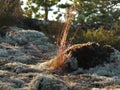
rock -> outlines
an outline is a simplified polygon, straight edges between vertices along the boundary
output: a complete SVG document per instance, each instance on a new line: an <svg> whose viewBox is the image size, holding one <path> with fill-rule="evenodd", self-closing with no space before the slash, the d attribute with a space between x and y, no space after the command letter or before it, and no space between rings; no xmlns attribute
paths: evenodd
<svg viewBox="0 0 120 90"><path fill-rule="evenodd" d="M53 76L51 75L46 75L48 76L44 75L39 75L37 76L32 80L30 85L29 86L29 90L70 90L65 83L64 83Z"/></svg>
<svg viewBox="0 0 120 90"><path fill-rule="evenodd" d="M5 26L0 29L0 57L3 57L7 59L8 60L16 61L26 63L32 63L33 59L37 58L38 59L42 59L43 57L43 56L47 58L47 56L44 56L44 52L45 53L53 52L55 49L55 45L51 44L48 40L48 36L47 38L44 33L38 31L32 30L25 30L21 28L13 27L5 27ZM5 32L2 31L6 30L5 31Z"/></svg>
<svg viewBox="0 0 120 90"><path fill-rule="evenodd" d="M111 60L114 61L112 60L120 61L120 51L119 51L115 49L114 50L114 51L115 52L111 53L110 60Z"/></svg>
<svg viewBox="0 0 120 90"><path fill-rule="evenodd" d="M66 54L66 58L64 63L58 67L56 69L60 67L60 68L62 72L59 73L63 74L66 73L77 74L82 73L86 70L88 70L92 68L95 68L97 66L103 65L108 63L109 64L113 62L116 62L114 61L118 59L113 60L115 59L112 59L116 57L115 54L115 49L112 47L108 45L101 45L97 43L93 42L87 42L89 43L81 44L77 44L70 47L64 52ZM44 69L42 70L47 69L45 70L50 69L50 66L51 65L53 66L57 64L54 63L57 62L59 59L56 58L58 57L54 58L47 62L40 64L39 64L37 68ZM49 63L53 63L52 64L48 65L50 64ZM73 72L74 71L76 72Z"/></svg>
<svg viewBox="0 0 120 90"><path fill-rule="evenodd" d="M10 81L15 84L15 88L20 88L24 87L25 82L22 80L17 79L15 80Z"/></svg>
<svg viewBox="0 0 120 90"><path fill-rule="evenodd" d="M71 53L71 57L75 57L76 58L78 62L78 66L83 68L85 69L89 69L91 67L95 67L97 65L103 64L105 62L109 62L110 55L114 50L112 47L104 46L97 43L92 42L94 43L79 44L71 46L73 47L67 48L69 49L65 52L70 53Z"/></svg>
<svg viewBox="0 0 120 90"><path fill-rule="evenodd" d="M9 33L11 33L16 32L14 30L7 26L2 26L0 29L0 33L1 37L5 36Z"/></svg>
<svg viewBox="0 0 120 90"><path fill-rule="evenodd" d="M25 64L17 62L11 62L13 63L8 63L4 65L4 69L8 69L6 70L17 73L20 73L27 69L28 66Z"/></svg>
<svg viewBox="0 0 120 90"><path fill-rule="evenodd" d="M78 62L78 64L75 64L71 66L69 65L69 61L68 59L67 66L67 67L71 68L69 69L74 68L72 67L78 65L78 67L80 67L84 69L88 69L96 66L99 65L110 62L112 62L112 60L110 60L111 53L114 52L114 48L110 46L105 45L101 45L97 43L93 42L87 42L89 43L81 44L77 44L70 47L66 50L66 53L70 53L72 55L70 56L76 58L71 62Z"/></svg>
<svg viewBox="0 0 120 90"><path fill-rule="evenodd" d="M111 77L116 76L118 76L120 78L119 74L120 76L120 70L119 72L120 64L119 66L120 60L120 52L118 50L114 49L114 53L113 51L110 56L110 61L114 61L115 62L106 63L102 65L99 65L93 68L91 68L86 72L92 74L96 74L104 76L113 76Z"/></svg>
<svg viewBox="0 0 120 90"><path fill-rule="evenodd" d="M0 83L0 90L17 90L14 88L13 87L11 84L5 83Z"/></svg>
<svg viewBox="0 0 120 90"><path fill-rule="evenodd" d="M64 65L62 65L62 70L66 72L69 72L74 71L78 69L78 62L76 58L72 57L70 58L68 58L68 61L67 59Z"/></svg>
<svg viewBox="0 0 120 90"><path fill-rule="evenodd" d="M19 26L25 29L29 29L41 31L41 24L40 26L41 22L42 21L35 19L27 18L24 17L23 21L22 19L22 25Z"/></svg>

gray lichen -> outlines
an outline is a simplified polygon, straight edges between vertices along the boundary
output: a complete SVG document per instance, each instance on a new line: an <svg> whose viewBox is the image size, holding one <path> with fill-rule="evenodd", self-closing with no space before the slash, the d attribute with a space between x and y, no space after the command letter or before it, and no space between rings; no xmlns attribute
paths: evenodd
<svg viewBox="0 0 120 90"><path fill-rule="evenodd" d="M39 75L34 78L29 86L28 90L69 90L69 88L64 84L66 83L64 83L53 76L49 75L45 76L46 75Z"/></svg>

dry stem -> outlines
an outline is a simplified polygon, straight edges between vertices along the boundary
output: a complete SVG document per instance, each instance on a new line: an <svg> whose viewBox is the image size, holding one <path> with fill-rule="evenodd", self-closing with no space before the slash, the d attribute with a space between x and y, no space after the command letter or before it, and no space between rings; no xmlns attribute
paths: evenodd
<svg viewBox="0 0 120 90"><path fill-rule="evenodd" d="M67 55L63 52L65 51L67 47L66 48L67 41L67 37L71 24L72 19L74 18L74 14L71 12L74 12L76 10L75 6L73 6L69 9L68 10L66 15L67 21L65 23L60 36L60 43L58 44L60 44L57 57L55 59L50 65L51 68L52 66L54 70L55 69L59 67L64 64L65 61L68 56L65 56Z"/></svg>

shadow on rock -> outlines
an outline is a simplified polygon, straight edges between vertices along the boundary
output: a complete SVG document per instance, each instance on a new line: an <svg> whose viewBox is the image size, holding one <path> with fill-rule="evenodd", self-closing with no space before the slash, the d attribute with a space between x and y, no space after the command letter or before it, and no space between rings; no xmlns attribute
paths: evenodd
<svg viewBox="0 0 120 90"><path fill-rule="evenodd" d="M64 70L70 72L79 68L79 67L84 69L88 69L94 67L98 65L103 65L101 64L107 63L114 62L110 60L111 53L114 52L114 48L108 45L101 45L97 43L93 42L87 42L89 43L81 44L77 44L72 46L68 48L68 49L64 52L68 54L69 52L71 55L69 59L68 57L68 61L67 59L65 63L62 67L62 69L66 69Z"/></svg>

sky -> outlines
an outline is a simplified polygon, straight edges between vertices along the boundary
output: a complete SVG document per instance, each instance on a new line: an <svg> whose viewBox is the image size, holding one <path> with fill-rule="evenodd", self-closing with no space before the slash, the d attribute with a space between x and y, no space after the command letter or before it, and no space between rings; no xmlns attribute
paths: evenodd
<svg viewBox="0 0 120 90"><path fill-rule="evenodd" d="M48 19L51 20L56 20L56 18L54 18L58 15L53 14L53 11L49 11L49 14ZM65 9L60 9L60 13L63 13L63 15L60 19L61 21L65 21L64 14L66 11ZM62 0L57 4L62 4L67 3L72 4L72 1L68 0ZM57 11L59 9L55 6L51 7L54 11ZM26 5L25 4L27 0L20 0L24 2L24 5L22 7L23 9ZM42 15L43 13L44 15L44 11L40 11ZM59 14L59 13L58 12L58 14Z"/></svg>

